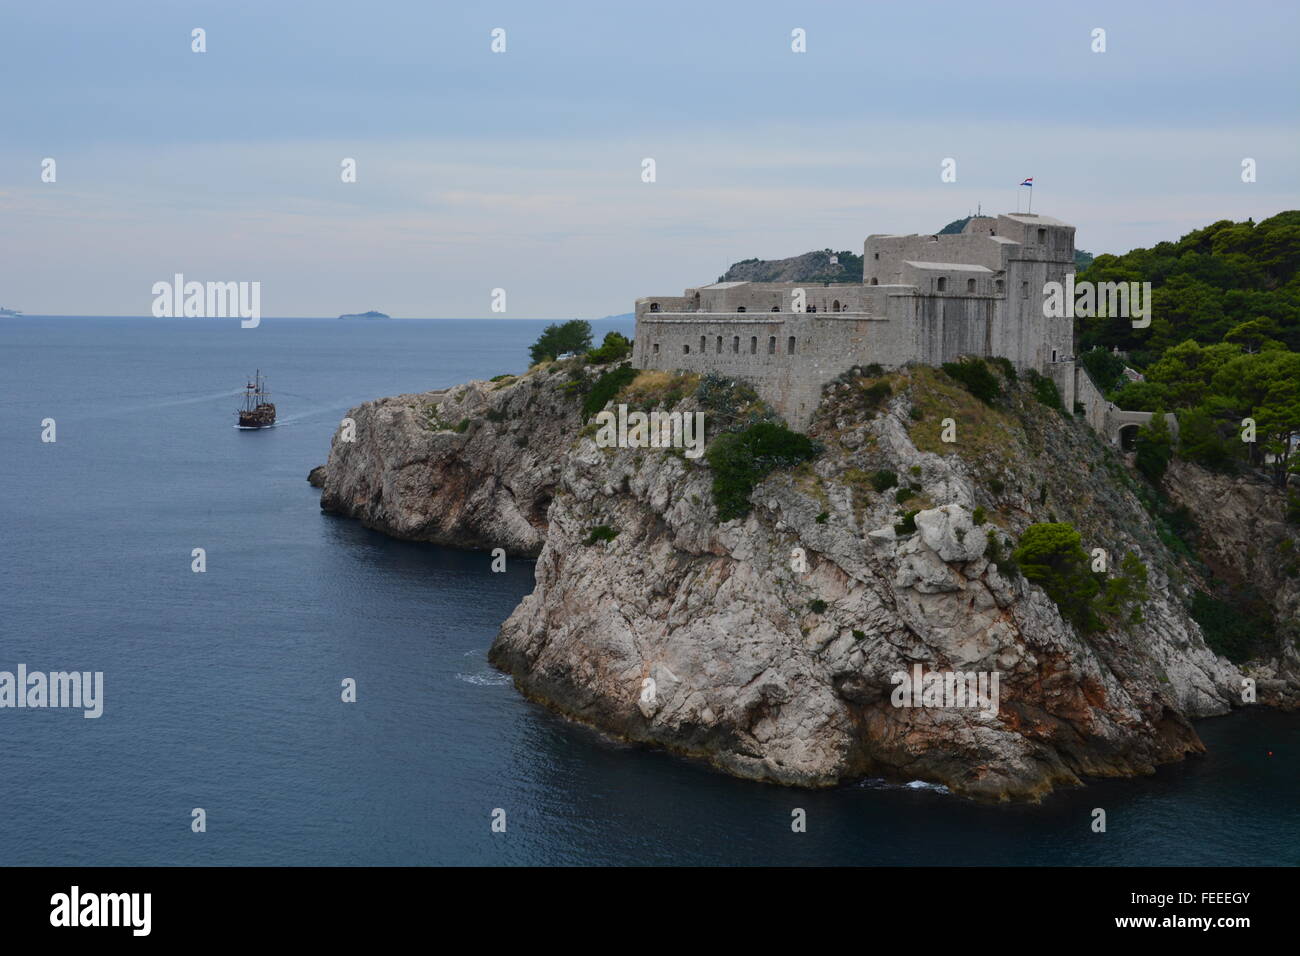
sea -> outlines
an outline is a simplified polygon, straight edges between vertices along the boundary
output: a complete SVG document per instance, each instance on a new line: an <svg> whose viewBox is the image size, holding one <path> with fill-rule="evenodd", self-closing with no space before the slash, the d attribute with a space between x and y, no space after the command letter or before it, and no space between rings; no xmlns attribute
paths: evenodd
<svg viewBox="0 0 1300 956"><path fill-rule="evenodd" d="M103 714L94 720L73 709L0 709L0 865L1169 865L1297 865L1300 853L1300 717L1255 708L1197 725L1209 751L1139 778L1094 780L1031 805L984 806L920 781L863 780L815 793L732 779L690 760L609 740L525 700L485 659L498 627L533 584L533 562L511 558L505 573L490 573L490 555L393 540L321 511L307 472L326 460L331 435L349 408L366 400L522 370L543 322L501 319L356 321L266 318L253 330L233 320L32 316L0 322L0 670L103 672ZM276 428L242 432L234 423L244 382L260 368L280 413ZM611 328L630 334L630 321L594 322L597 340ZM356 702L341 700L348 679L355 682ZM791 826L802 809L806 831Z"/></svg>

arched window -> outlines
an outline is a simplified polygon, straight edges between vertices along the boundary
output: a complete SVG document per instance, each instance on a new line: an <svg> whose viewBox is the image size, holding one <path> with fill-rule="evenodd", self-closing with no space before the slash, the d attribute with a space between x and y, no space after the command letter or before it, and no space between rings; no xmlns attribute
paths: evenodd
<svg viewBox="0 0 1300 956"><path fill-rule="evenodd" d="M831 311L837 313L841 311L841 307L840 303L838 299L833 301Z"/></svg>
<svg viewBox="0 0 1300 956"><path fill-rule="evenodd" d="M795 353L795 347L796 341L794 336L788 337L787 353L791 355Z"/></svg>
<svg viewBox="0 0 1300 956"><path fill-rule="evenodd" d="M941 277L937 279L936 285L936 289L938 292L942 292L946 291L946 278Z"/></svg>
<svg viewBox="0 0 1300 956"><path fill-rule="evenodd" d="M775 354L776 350L776 336L770 336L768 346L768 355Z"/></svg>
<svg viewBox="0 0 1300 956"><path fill-rule="evenodd" d="M872 277L870 284L873 286L878 285L878 280L876 277Z"/></svg>
<svg viewBox="0 0 1300 956"><path fill-rule="evenodd" d="M716 348L717 354L722 354L723 350L723 336L716 336Z"/></svg>
<svg viewBox="0 0 1300 956"><path fill-rule="evenodd" d="M771 312L780 312L781 310L779 305L776 305L772 307Z"/></svg>
<svg viewBox="0 0 1300 956"><path fill-rule="evenodd" d="M744 306L740 306L735 310L739 313L743 313L746 312L746 307Z"/></svg>
<svg viewBox="0 0 1300 956"><path fill-rule="evenodd" d="M750 354L757 354L757 337L752 335L750 346L751 344Z"/></svg>
<svg viewBox="0 0 1300 956"><path fill-rule="evenodd" d="M734 336L732 346L734 354L739 354L740 338L739 336Z"/></svg>
<svg viewBox="0 0 1300 956"><path fill-rule="evenodd" d="M967 284L966 289L967 293L976 293L976 281L973 277L967 280Z"/></svg>
<svg viewBox="0 0 1300 956"><path fill-rule="evenodd" d="M649 312L659 312L660 308L659 303L655 302L650 303Z"/></svg>

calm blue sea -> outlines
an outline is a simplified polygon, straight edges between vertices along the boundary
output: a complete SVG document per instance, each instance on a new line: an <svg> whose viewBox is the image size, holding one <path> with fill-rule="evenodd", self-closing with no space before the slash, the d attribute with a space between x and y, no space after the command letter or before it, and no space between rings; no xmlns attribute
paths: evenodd
<svg viewBox="0 0 1300 956"><path fill-rule="evenodd" d="M60 710L0 710L0 865L19 864L1286 864L1300 864L1300 717L1258 711L1200 724L1210 752L1142 779L1101 781L1034 806L982 807L933 789L860 784L814 794L737 781L664 754L614 744L526 702L484 660L498 625L532 585L532 564L516 559L505 575L488 573L488 556L396 541L320 513L305 474L324 460L337 419L362 400L522 370L540 322L275 320L246 331L233 320L28 318L0 320L0 669L104 671L106 710L98 721ZM282 424L260 433L233 428L238 391L256 367L267 375ZM340 703L342 678L357 679L359 703ZM791 809L807 809L808 832L791 833ZM207 811L207 833L191 833L191 809ZM1094 807L1107 810L1107 833L1090 831ZM206 548L207 572L191 572L191 550ZM46 417L57 422L57 443L39 440ZM489 830L496 808L506 810L507 833Z"/></svg>

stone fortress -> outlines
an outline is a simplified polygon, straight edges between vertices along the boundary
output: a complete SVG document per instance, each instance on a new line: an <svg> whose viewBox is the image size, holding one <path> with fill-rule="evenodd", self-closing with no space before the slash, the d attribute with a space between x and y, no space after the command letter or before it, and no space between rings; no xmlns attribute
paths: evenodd
<svg viewBox="0 0 1300 956"><path fill-rule="evenodd" d="M971 218L961 233L946 235L871 235L864 241L863 284L722 282L685 290L685 295L638 298L633 365L641 369L711 372L748 381L795 428L806 430L820 401L822 387L855 365L878 364L887 369L914 363L936 366L968 355L1009 358L1020 370L1034 370L1055 380L1067 410L1080 403L1090 424L1118 445L1121 428L1144 424L1150 413L1122 412L1107 403L1074 358L1073 318L1044 318L1044 286L1074 272L1075 228L1051 217L1026 212Z"/></svg>

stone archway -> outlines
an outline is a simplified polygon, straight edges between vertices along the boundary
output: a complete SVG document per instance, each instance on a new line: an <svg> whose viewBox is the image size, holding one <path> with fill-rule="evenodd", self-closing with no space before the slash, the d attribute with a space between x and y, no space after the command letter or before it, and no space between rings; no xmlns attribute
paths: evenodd
<svg viewBox="0 0 1300 956"><path fill-rule="evenodd" d="M1136 423L1124 423L1119 426L1117 433L1117 438L1116 443L1122 452L1133 452L1136 448L1136 440L1140 426Z"/></svg>

